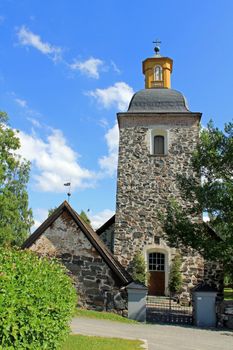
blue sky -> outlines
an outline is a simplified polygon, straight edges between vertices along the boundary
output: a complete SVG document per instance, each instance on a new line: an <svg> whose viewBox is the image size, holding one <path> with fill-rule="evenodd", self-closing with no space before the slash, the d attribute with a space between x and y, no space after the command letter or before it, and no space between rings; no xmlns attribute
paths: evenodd
<svg viewBox="0 0 233 350"><path fill-rule="evenodd" d="M233 43L233 2L229 0L206 0L166 1L146 0L142 1L102 0L85 1L79 0L0 0L0 109L9 113L11 126L19 130L23 156L31 161L31 177L29 185L30 205L33 209L35 220L37 225L46 217L48 209L58 205L66 198L66 188L62 185L69 180L72 184L71 204L77 211L90 209L89 214L95 227L99 225L112 215L115 209L116 175L118 132L116 124L116 113L126 109L133 92L144 88L144 80L141 65L142 60L153 55L153 40L161 38L161 54L171 57L175 62L172 77L172 87L182 92L187 98L191 110L203 112L203 126L211 117L221 129L225 122L232 120Z"/></svg>

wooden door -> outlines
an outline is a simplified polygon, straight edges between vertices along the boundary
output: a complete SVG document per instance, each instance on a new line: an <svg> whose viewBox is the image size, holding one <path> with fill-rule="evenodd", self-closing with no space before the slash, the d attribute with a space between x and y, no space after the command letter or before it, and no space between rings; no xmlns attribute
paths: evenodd
<svg viewBox="0 0 233 350"><path fill-rule="evenodd" d="M149 286L148 290L150 296L151 295L163 296L165 292L165 272L163 271L150 271Z"/></svg>
<svg viewBox="0 0 233 350"><path fill-rule="evenodd" d="M149 254L149 267L148 269L150 274L149 283L148 289L149 295L154 295L163 296L165 293L165 254L161 253L154 252Z"/></svg>

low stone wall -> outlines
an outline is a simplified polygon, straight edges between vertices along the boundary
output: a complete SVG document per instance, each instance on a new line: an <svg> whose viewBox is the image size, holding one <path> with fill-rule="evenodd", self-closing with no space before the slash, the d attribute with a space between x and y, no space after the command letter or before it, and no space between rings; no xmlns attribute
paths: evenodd
<svg viewBox="0 0 233 350"><path fill-rule="evenodd" d="M233 329L233 300L228 300L230 301L224 300L226 301L218 302L216 307L217 315L217 323L218 327L226 327L230 329Z"/></svg>

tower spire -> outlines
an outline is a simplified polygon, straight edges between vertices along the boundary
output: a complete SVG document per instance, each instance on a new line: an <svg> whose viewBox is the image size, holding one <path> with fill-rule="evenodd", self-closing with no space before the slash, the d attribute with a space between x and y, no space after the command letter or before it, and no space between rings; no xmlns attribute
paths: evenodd
<svg viewBox="0 0 233 350"><path fill-rule="evenodd" d="M158 39L157 39L154 41L152 42L156 44L154 48L155 53L155 57L161 57L160 54L160 47L161 41Z"/></svg>
<svg viewBox="0 0 233 350"><path fill-rule="evenodd" d="M153 42L155 45L154 49L155 53L154 57L152 57L148 58L143 61L143 73L145 76L145 87L146 89L151 88L171 88L171 81L170 76L172 72L172 70L173 60L168 57L162 57L160 54L160 48L161 40L157 39Z"/></svg>

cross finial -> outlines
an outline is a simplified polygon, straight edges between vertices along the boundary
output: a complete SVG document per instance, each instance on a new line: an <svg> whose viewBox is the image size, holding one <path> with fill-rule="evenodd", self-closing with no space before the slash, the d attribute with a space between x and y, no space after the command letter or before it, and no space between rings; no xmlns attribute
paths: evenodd
<svg viewBox="0 0 233 350"><path fill-rule="evenodd" d="M155 54L156 52L156 56L158 56L160 51L160 47L161 41L158 39L157 39L154 41L152 42L156 44L156 46L154 48Z"/></svg>

